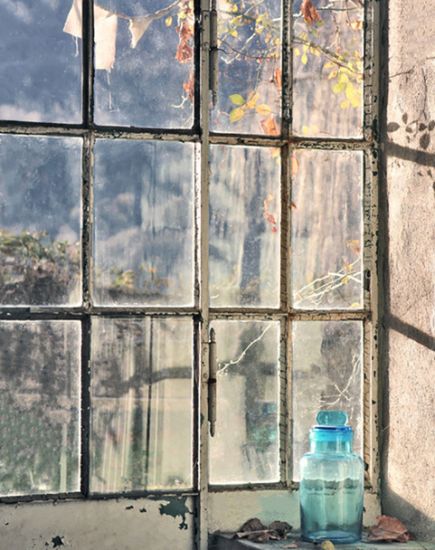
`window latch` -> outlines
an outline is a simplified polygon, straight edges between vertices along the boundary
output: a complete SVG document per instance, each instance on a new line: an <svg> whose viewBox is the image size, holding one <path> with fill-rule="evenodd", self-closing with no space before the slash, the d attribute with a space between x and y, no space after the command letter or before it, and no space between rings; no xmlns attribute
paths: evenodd
<svg viewBox="0 0 435 550"><path fill-rule="evenodd" d="M216 348L216 340L215 331L212 327L210 331L209 350L209 367L208 390L208 418L210 426L210 434L213 438L215 434L216 419L217 399L217 371Z"/></svg>
<svg viewBox="0 0 435 550"><path fill-rule="evenodd" d="M217 102L218 74L218 15L216 7L216 0L212 0L212 4L210 14L210 43L209 66L209 86L211 93L213 106L215 106Z"/></svg>

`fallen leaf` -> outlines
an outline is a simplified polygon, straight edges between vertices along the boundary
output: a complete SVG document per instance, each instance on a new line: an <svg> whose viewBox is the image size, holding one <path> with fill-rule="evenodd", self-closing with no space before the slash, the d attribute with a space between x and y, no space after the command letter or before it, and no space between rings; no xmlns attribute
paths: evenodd
<svg viewBox="0 0 435 550"><path fill-rule="evenodd" d="M335 547L333 543L329 540L326 540L322 542L321 546L321 550L335 550Z"/></svg>
<svg viewBox="0 0 435 550"><path fill-rule="evenodd" d="M248 520L240 527L239 532L245 532L256 531L265 530L266 526L257 518L251 518Z"/></svg>
<svg viewBox="0 0 435 550"><path fill-rule="evenodd" d="M377 516L377 524L369 528L368 540L371 542L378 542L382 541L387 542L406 542L410 540L410 535L405 525L399 520L397 518L385 515Z"/></svg>
<svg viewBox="0 0 435 550"><path fill-rule="evenodd" d="M314 6L311 0L303 0L301 7L301 12L303 16L306 23L310 25L321 20L320 16L318 12Z"/></svg>

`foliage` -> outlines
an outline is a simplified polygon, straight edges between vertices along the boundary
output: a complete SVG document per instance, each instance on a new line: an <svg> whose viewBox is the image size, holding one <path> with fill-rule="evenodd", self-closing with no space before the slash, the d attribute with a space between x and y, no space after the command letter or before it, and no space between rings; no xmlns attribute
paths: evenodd
<svg viewBox="0 0 435 550"><path fill-rule="evenodd" d="M78 281L80 268L80 249L78 244L73 245L65 241L50 241L45 232L22 232L17 235L4 230L0 230L0 292L3 304L12 305L24 304L41 305L61 303L68 300L68 295L71 289L71 281Z"/></svg>

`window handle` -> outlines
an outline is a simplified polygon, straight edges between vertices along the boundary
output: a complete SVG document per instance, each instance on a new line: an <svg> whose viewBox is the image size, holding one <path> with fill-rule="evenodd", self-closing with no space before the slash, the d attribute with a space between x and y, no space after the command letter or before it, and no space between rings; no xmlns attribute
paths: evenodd
<svg viewBox="0 0 435 550"><path fill-rule="evenodd" d="M210 44L209 67L209 86L211 93L213 106L215 106L217 102L218 74L218 15L216 7L216 0L212 0L210 15Z"/></svg>
<svg viewBox="0 0 435 550"><path fill-rule="evenodd" d="M208 390L208 418L210 426L210 434L213 438L215 434L217 401L217 371L216 348L216 340L215 331L212 327L210 331L209 352L209 367Z"/></svg>

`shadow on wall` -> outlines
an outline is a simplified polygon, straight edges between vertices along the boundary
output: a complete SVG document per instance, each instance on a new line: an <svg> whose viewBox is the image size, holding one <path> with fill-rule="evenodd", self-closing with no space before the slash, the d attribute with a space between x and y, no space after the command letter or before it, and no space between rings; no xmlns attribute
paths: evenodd
<svg viewBox="0 0 435 550"><path fill-rule="evenodd" d="M380 372L380 396L382 400L381 463L382 512L400 518L417 538L433 542L435 538L435 505L433 487L434 460L431 425L435 397L432 376L435 342L435 324L433 275L435 190L435 116L433 88L432 43L422 14L415 15L412 23L406 19L412 8L405 0L386 0L382 3L381 75L380 141L383 145L380 162L379 268L381 309ZM419 28L418 49L415 43L416 32L403 33L411 24Z"/></svg>

